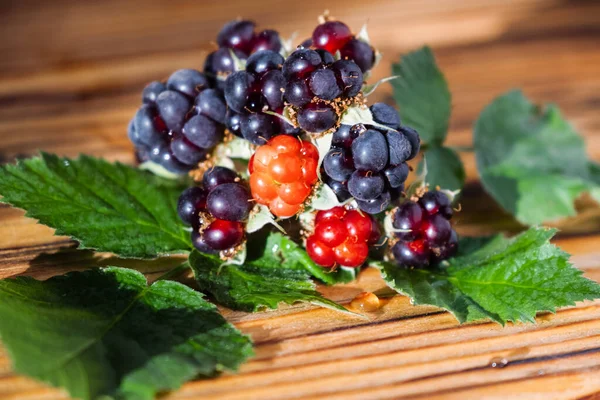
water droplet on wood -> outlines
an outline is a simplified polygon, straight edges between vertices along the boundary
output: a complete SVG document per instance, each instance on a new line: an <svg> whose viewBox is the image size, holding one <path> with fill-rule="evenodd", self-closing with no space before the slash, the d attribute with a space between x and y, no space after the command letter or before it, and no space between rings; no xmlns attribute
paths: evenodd
<svg viewBox="0 0 600 400"><path fill-rule="evenodd" d="M489 365L493 368L502 368L506 367L509 363L508 359L504 357L495 357L491 359Z"/></svg>
<svg viewBox="0 0 600 400"><path fill-rule="evenodd" d="M354 309L358 311L367 312L371 312L375 311L380 308L381 304L380 300L374 293L368 292L363 292L358 295L352 300L350 305Z"/></svg>

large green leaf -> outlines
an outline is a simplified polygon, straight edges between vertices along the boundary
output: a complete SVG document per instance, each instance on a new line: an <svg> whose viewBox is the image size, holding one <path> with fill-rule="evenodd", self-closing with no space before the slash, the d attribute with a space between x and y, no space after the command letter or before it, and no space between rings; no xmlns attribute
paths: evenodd
<svg viewBox="0 0 600 400"><path fill-rule="evenodd" d="M549 242L555 231L541 228L531 228L513 239L506 239L500 236L484 239L463 239L458 247L467 249L444 265L430 269L413 269L401 268L392 263L384 262L379 264L383 277L391 288L412 298L414 303L438 306L452 312L461 323L488 318L504 325L508 321L533 322L537 311L555 311L557 307L573 305L577 301L600 298L600 285L582 277L582 272L569 264L568 255Z"/></svg>
<svg viewBox="0 0 600 400"><path fill-rule="evenodd" d="M214 306L203 299L201 294L177 282L159 281L148 287L144 275L132 270L112 267L67 274L43 282L28 278L0 280L0 333L2 341L8 350L17 371L53 385L65 387L74 398L95 399L104 394L125 399L153 399L158 392L177 388L184 382L197 376L212 376L223 369L234 370L252 353L250 340L223 319Z"/></svg>
<svg viewBox="0 0 600 400"><path fill-rule="evenodd" d="M574 200L583 193L589 191L597 198L599 181L594 181L594 167L589 165L583 140L563 118L556 106L550 105L542 109L534 105L519 91L511 91L493 101L481 114L475 125L474 138L477 166L484 187L500 205L515 216L521 223L533 225L575 215Z"/></svg>
<svg viewBox="0 0 600 400"><path fill-rule="evenodd" d="M74 160L44 153L40 156L20 161L15 165L0 166L0 189L1 201L26 210L27 215L55 229L57 234L70 236L79 241L82 248L89 248L114 253L122 257L141 258L153 258L159 255L190 250L189 234L180 222L176 212L177 199L182 190L181 185L140 170L118 163L112 164L102 160L86 156Z"/></svg>
<svg viewBox="0 0 600 400"><path fill-rule="evenodd" d="M399 110L403 123L417 130L422 140L431 145L443 143L447 134L451 110L451 97L446 80L436 64L435 57L428 46L402 56L400 63L393 64L392 68L393 74L400 77L391 82L394 90L394 98L399 107Z"/></svg>
<svg viewBox="0 0 600 400"><path fill-rule="evenodd" d="M291 304L301 301L308 302L347 313L345 308L323 297L316 291L314 282L310 279L313 274L319 275L315 270L306 269L306 264L312 264L305 253L294 243L289 239L278 233L272 233L263 244L253 245L256 254L248 258L243 265L225 264L217 257L204 254L196 251L191 253L190 262L195 274L196 280L201 290L211 294L218 302L233 309L245 311L255 311L266 308L276 309L281 302ZM321 279L327 279L326 275L322 274Z"/></svg>

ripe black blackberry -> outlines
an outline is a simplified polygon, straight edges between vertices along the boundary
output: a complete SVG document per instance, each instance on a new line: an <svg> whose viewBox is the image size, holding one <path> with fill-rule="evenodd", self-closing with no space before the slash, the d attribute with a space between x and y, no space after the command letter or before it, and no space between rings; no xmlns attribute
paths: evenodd
<svg viewBox="0 0 600 400"><path fill-rule="evenodd" d="M318 133L329 130L337 124L340 116L340 109L349 105L360 92L363 84L363 73L357 64L350 60L341 60L335 61L333 56L325 50L315 50L300 48L292 53L284 62L282 70L285 81L285 100L294 107L299 127L307 132Z"/></svg>
<svg viewBox="0 0 600 400"><path fill-rule="evenodd" d="M416 202L410 200L404 203L393 212L392 226L401 231L395 233L394 243L391 249L392 256L400 266L418 268L436 264L456 254L458 243L457 236L450 223L453 213L450 200L442 191L428 191Z"/></svg>
<svg viewBox="0 0 600 400"><path fill-rule="evenodd" d="M271 137L281 134L290 134L295 135L299 134L299 130L283 120L263 111L269 111L282 114L284 106L283 93L285 82L281 69L284 59L279 53L269 50L261 50L251 55L247 61L245 70L235 72L229 75L225 82L225 98L229 109L227 121L228 129L233 133L244 138L254 144L259 145L266 144Z"/></svg>
<svg viewBox="0 0 600 400"><path fill-rule="evenodd" d="M273 30L264 30L259 32L255 32L255 22L247 20L234 20L225 24L217 36L217 43L220 48L209 54L205 60L204 71L217 87L224 88L224 83L227 76L235 71L235 63L231 53L233 52L236 57L241 60L245 60L252 54L262 50L270 50L278 53L282 48L282 43L278 32Z"/></svg>
<svg viewBox="0 0 600 400"><path fill-rule="evenodd" d="M415 157L419 150L420 145L418 133L413 129L401 126L399 115L394 108L383 103L376 103L370 108L374 121L394 130L388 130L361 124L352 126L342 125L334 132L331 147L322 164L326 177L325 181L334 191L341 202L353 196L362 211L372 214L382 212L395 200L399 197L404 188L404 184L409 172L406 162Z"/></svg>
<svg viewBox="0 0 600 400"><path fill-rule="evenodd" d="M178 215L184 223L192 227L191 239L194 245L201 252L212 254L216 254L222 251L226 252L233 249L242 243L244 238L244 226L252 207L251 196L247 186L235 172L223 167L213 167L204 173L201 186L196 186L186 189L181 195L178 202Z"/></svg>
<svg viewBox="0 0 600 400"><path fill-rule="evenodd" d="M173 73L165 83L157 81L152 82L144 88L142 96L143 103L136 113L129 125L128 134L136 149L137 158L141 161L151 161L162 166L171 173L182 174L196 167L198 163L206 159L211 150L223 139L225 126L226 106L223 96L219 91L211 87L205 75L194 69L182 69Z"/></svg>

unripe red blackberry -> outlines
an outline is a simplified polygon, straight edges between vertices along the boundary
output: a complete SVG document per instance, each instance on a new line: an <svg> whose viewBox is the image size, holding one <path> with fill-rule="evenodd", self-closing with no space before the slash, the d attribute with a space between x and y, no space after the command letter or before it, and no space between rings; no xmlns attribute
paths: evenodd
<svg viewBox="0 0 600 400"><path fill-rule="evenodd" d="M335 207L329 210L320 211L316 214L314 230L308 237L306 241L306 249L308 254L315 263L323 267L331 268L337 265L356 268L364 264L367 258L370 245L377 243L380 237L377 221L369 216L358 211L341 207Z"/></svg>

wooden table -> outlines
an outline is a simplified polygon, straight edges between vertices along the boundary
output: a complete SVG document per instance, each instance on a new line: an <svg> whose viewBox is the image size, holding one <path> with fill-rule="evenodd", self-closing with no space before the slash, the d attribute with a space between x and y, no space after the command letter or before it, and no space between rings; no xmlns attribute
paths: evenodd
<svg viewBox="0 0 600 400"><path fill-rule="evenodd" d="M397 296L369 316L370 321L359 320L322 309L300 305L265 313L247 314L224 310L225 316L256 341L257 357L242 367L240 375L227 375L215 380L191 382L166 398L194 397L228 399L277 399L293 397L329 399L412 398L600 399L600 301L539 316L537 325L510 325L504 328L490 322L460 326L452 316L435 308L411 306L406 298ZM318 1L282 2L271 0L214 2L193 0L172 2L105 0L101 2L66 0L5 0L0 3L0 158L11 162L17 155L34 155L38 149L73 156L84 153L132 163L132 152L124 130L139 103L140 91L147 81L165 77L174 69L200 66L220 26L231 17L244 16L288 35L297 30L302 38L308 35L325 3ZM600 160L600 3L591 1L477 0L335 1L326 3L333 14L357 29L368 18L371 38L386 56L374 78L390 74L390 64L405 52L425 43L432 45L452 90L454 107L449 144L469 147L472 123L482 108L496 96L514 87L523 87L527 95L540 102L555 101L587 140L590 156ZM0 205L0 278L23 274L42 279L89 265L89 253L77 251L67 238L53 236L51 230L23 217L23 212ZM564 230L555 243L574 255L572 261L592 279L600 280L600 212L583 201L584 216L560 224ZM473 155L464 153L468 179L463 213L458 217L458 229L463 235L516 230L520 228L485 196L477 182ZM65 393L12 373L7 356L0 349L0 399L65 399ZM365 270L357 282L342 287L320 288L328 297L346 303L363 290L376 291L384 285L374 270ZM163 272L166 266L149 262L136 264L152 278ZM390 87L385 85L373 100L390 100Z"/></svg>

